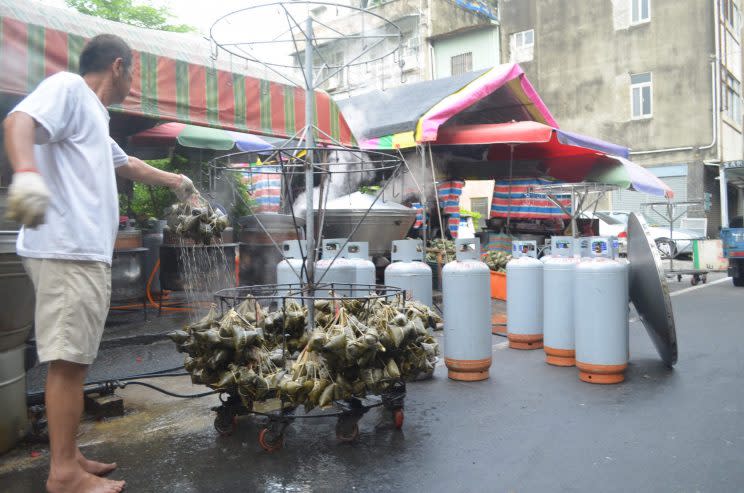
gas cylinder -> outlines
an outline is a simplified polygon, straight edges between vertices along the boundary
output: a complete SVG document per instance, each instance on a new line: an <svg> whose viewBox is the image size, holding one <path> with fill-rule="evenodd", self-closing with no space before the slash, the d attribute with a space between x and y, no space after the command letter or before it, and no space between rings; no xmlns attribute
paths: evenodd
<svg viewBox="0 0 744 493"><path fill-rule="evenodd" d="M448 369L448 377L454 380L473 381L488 379L492 359L490 309L490 270L480 259L480 246L478 238L456 239L456 260L447 264L442 270L444 314L444 342L445 363Z"/></svg>
<svg viewBox="0 0 744 493"><path fill-rule="evenodd" d="M600 257L582 259L574 268L574 316L576 359L580 379L585 382L603 384L618 383L624 381L624 372L627 367L629 343L629 333L628 278L629 264L624 260L616 260Z"/></svg>
<svg viewBox="0 0 744 493"><path fill-rule="evenodd" d="M559 366L575 366L575 350L573 305L575 265L581 260L577 257L572 256L560 257L551 257L543 261L543 341L547 364Z"/></svg>
<svg viewBox="0 0 744 493"><path fill-rule="evenodd" d="M565 258L574 256L574 238L570 236L552 236L550 243L550 253L540 258L543 263L552 258Z"/></svg>
<svg viewBox="0 0 744 493"><path fill-rule="evenodd" d="M354 265L355 271L355 277L354 284L361 285L372 286L376 285L376 269L374 263L369 260L369 247L367 242L355 242L349 241L344 250L342 256L350 261ZM370 288L355 287L353 291L353 295L358 297L369 296Z"/></svg>
<svg viewBox="0 0 744 493"><path fill-rule="evenodd" d="M294 289L298 289L303 279L306 279L306 273L303 273L303 253L307 256L306 244L306 240L287 240L282 243L282 252L284 259L277 264L276 269L276 274L277 284L294 284L299 285ZM278 293L281 297L286 291L286 289L279 288Z"/></svg>
<svg viewBox="0 0 744 493"><path fill-rule="evenodd" d="M533 258L537 258L537 242L534 240L512 240L512 256L517 257L528 256Z"/></svg>
<svg viewBox="0 0 744 493"><path fill-rule="evenodd" d="M324 284L341 284L341 286L337 286L339 295L348 297L353 295L353 291L351 285L354 284L356 276L356 268L354 263L348 259L344 258L342 248L346 240L344 239L324 239L322 243L322 258L316 262L314 279L316 283Z"/></svg>
<svg viewBox="0 0 744 493"><path fill-rule="evenodd" d="M578 245L578 252L582 258L607 258L611 259L615 258L615 254L616 248L613 246L617 239L614 237L591 236L589 237L582 237L577 239Z"/></svg>
<svg viewBox="0 0 744 493"><path fill-rule="evenodd" d="M432 307L432 269L423 262L424 258L423 244L421 240L397 240L392 242L391 257L393 263L386 267L384 274L385 280L385 285L396 287L405 290L408 298L418 301L428 306Z"/></svg>
<svg viewBox="0 0 744 493"><path fill-rule="evenodd" d="M519 349L539 349L543 347L543 263L532 256L524 255L514 258L508 262L506 267L507 283L507 335L510 348ZM513 255L520 255L521 251L513 251Z"/></svg>

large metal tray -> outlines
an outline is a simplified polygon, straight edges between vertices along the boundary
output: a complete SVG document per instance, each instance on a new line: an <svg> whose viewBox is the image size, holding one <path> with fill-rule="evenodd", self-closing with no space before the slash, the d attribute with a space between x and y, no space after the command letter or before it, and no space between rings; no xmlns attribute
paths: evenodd
<svg viewBox="0 0 744 493"><path fill-rule="evenodd" d="M663 361L670 367L677 363L678 355L676 332L671 300L663 266L654 241L649 232L648 226L642 216L631 213L628 222L628 260L630 264L629 284L630 298L650 336L652 341Z"/></svg>

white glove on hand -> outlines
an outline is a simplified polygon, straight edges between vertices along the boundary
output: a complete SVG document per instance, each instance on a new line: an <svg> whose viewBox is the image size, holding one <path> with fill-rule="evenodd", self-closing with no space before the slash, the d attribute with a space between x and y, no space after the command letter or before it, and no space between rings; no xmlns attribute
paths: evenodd
<svg viewBox="0 0 744 493"><path fill-rule="evenodd" d="M181 181L179 185L173 190L177 197L180 202L186 202L195 195L198 195L198 192L195 187L192 181L187 176L183 175L178 175L181 177Z"/></svg>
<svg viewBox="0 0 744 493"><path fill-rule="evenodd" d="M20 223L27 227L33 228L45 223L45 213L50 200L50 194L41 175L37 172L26 171L14 173L8 192L6 218Z"/></svg>

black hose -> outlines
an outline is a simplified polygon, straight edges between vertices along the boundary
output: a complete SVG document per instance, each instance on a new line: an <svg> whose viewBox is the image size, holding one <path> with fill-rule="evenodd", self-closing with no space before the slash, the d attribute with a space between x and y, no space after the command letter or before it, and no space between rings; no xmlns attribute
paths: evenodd
<svg viewBox="0 0 744 493"><path fill-rule="evenodd" d="M179 398L199 398L219 393L221 391L214 390L202 393L196 394L179 394L171 392L151 384L144 382L134 381L124 382L125 383L117 382L115 383L116 387L124 389L129 385L138 385L146 387L157 391L169 396Z"/></svg>
<svg viewBox="0 0 744 493"><path fill-rule="evenodd" d="M172 377L189 375L187 372L169 373L184 368L181 366L140 374L102 380L85 382L84 387L94 386L94 388L84 388L84 394L97 393L106 389L106 385L121 382L129 382L138 379L143 379ZM26 397L27 405L40 405L44 404L45 398L45 391L39 391L37 392L27 392ZM160 389L153 386L156 391ZM168 394L167 390L162 392ZM208 395L214 392L212 392L203 395ZM177 398L182 396L174 395ZM203 396L200 394L195 397ZM119 387L123 388L120 384Z"/></svg>
<svg viewBox="0 0 744 493"><path fill-rule="evenodd" d="M185 376L190 374L186 372L181 372L179 373L148 374L135 375L118 378L112 378L98 381L94 381L86 382L84 386L104 384L108 382L119 381L129 381L142 379L161 378L170 377Z"/></svg>

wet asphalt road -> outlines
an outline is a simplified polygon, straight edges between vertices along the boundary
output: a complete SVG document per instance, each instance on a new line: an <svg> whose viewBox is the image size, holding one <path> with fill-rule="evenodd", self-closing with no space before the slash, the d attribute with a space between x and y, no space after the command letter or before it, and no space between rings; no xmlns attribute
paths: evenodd
<svg viewBox="0 0 744 493"><path fill-rule="evenodd" d="M126 478L130 492L337 491L515 491L520 492L571 491L736 492L744 488L744 291L727 280L698 289L679 292L690 284L672 286L680 354L676 369L668 370L660 361L640 323L631 323L631 362L625 383L613 386L595 386L578 381L575 369L545 366L543 352L506 350L503 337L493 336L494 358L490 380L474 384L448 381L444 367L439 367L433 380L409 384L404 431L393 430L387 416L372 410L360 423L361 435L352 445L336 443L333 419L296 423L288 431L284 450L270 455L262 451L255 440L260 426L250 418L241 418L236 434L219 438L211 427L210 400L179 401L154 395L151 391L129 388L123 391L129 411L125 417L88 425L81 439L86 454L120 462L115 478ZM0 458L0 492L41 492L47 464L44 447L25 446ZM169 344L162 343L130 349L126 356L147 355L141 362L176 361ZM181 382L160 382L187 393L203 389ZM30 450L41 451L42 457L29 459Z"/></svg>

